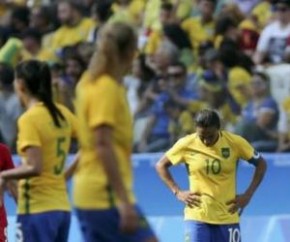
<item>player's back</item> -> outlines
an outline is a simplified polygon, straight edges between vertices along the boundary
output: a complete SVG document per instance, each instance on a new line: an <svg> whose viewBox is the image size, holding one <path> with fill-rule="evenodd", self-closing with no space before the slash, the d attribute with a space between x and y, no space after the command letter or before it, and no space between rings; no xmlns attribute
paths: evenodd
<svg viewBox="0 0 290 242"><path fill-rule="evenodd" d="M21 116L18 122L19 130L17 145L18 152L22 158L22 162L26 162L25 152L24 151L26 147L33 146L41 148L42 158L42 166L41 175L27 179L20 180L19 185L19 202L18 211L20 214L27 213L34 213L55 210L70 210L66 189L66 185L64 175L64 167L66 158L69 151L71 137L76 135L76 119L66 108L60 105L56 105L66 120L60 119L60 127L57 127L54 123L53 119L48 110L43 103L39 102L35 106L31 108Z"/></svg>
<svg viewBox="0 0 290 242"><path fill-rule="evenodd" d="M79 166L74 178L74 196L75 204L79 207L86 208L99 208L110 207L110 197L115 197L110 192L108 179L103 167L102 162L94 144L95 140L93 129L102 125L107 125L112 128L112 146L118 162L118 167L125 185L130 195L131 200L133 201L132 182L131 156L132 142L132 120L127 102L125 90L123 86L111 77L107 75L103 75L96 80L92 81L90 76L87 72L80 82L77 89L77 112L80 125L79 131L81 147L81 156ZM89 188L87 184L90 184Z"/></svg>

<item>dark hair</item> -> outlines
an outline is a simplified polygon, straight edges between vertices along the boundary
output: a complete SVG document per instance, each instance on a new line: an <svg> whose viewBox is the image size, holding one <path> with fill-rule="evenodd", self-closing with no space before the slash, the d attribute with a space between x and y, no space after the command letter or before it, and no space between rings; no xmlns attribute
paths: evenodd
<svg viewBox="0 0 290 242"><path fill-rule="evenodd" d="M169 11L173 11L174 6L173 5L173 4L166 2L164 4L163 2L160 8L162 10Z"/></svg>
<svg viewBox="0 0 290 242"><path fill-rule="evenodd" d="M105 0L101 1L98 1L94 3L92 10L93 8L94 13L98 15L98 17L101 22L105 22L110 18L113 13L112 9L111 9L113 2L110 0Z"/></svg>
<svg viewBox="0 0 290 242"><path fill-rule="evenodd" d="M214 127L218 129L220 129L221 125L220 117L216 111L207 109L205 109L200 111L196 114L195 121L197 127L201 127L205 128Z"/></svg>
<svg viewBox="0 0 290 242"><path fill-rule="evenodd" d="M29 25L29 19L30 13L30 9L26 7L18 6L20 7L15 7L12 9L11 16L12 19L16 19L18 20L27 26Z"/></svg>
<svg viewBox="0 0 290 242"><path fill-rule="evenodd" d="M14 74L13 69L9 64L2 62L0 62L0 82L3 86L7 87L11 87L13 86Z"/></svg>
<svg viewBox="0 0 290 242"><path fill-rule="evenodd" d="M175 44L178 49L182 49L180 50L187 48L192 49L192 46L189 38L187 34L179 25L174 23L175 24L167 24L163 26L163 30L166 37L167 36L172 43Z"/></svg>
<svg viewBox="0 0 290 242"><path fill-rule="evenodd" d="M37 43L41 45L42 37L41 33L37 30L32 28L28 28L30 29L27 29L24 31L23 32L21 35L22 39L29 38L30 38L34 39Z"/></svg>
<svg viewBox="0 0 290 242"><path fill-rule="evenodd" d="M238 26L235 20L232 18L228 16L226 16L218 19L216 23L215 34L218 35L223 35L231 28L236 28Z"/></svg>
<svg viewBox="0 0 290 242"><path fill-rule="evenodd" d="M63 115L56 106L53 101L52 95L51 76L50 70L48 65L44 62L39 61L35 60L31 60L27 61L20 62L16 67L15 72L16 77L24 81L27 89L29 90L30 94L42 101L48 110L53 119L55 126L61 127L60 121L59 119L65 120Z"/></svg>

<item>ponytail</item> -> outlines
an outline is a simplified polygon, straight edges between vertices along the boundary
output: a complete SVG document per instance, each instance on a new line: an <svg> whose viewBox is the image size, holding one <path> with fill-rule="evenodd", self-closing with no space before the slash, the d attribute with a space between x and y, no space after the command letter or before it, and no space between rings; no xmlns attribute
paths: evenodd
<svg viewBox="0 0 290 242"><path fill-rule="evenodd" d="M51 75L49 67L46 63L34 60L29 61L25 61L18 64L16 68L16 77L21 79L24 81L27 88L31 95L37 98L44 103L45 106L48 110L51 116L56 127L61 127L60 119L65 121L65 117L63 115L54 103L52 98L52 94Z"/></svg>

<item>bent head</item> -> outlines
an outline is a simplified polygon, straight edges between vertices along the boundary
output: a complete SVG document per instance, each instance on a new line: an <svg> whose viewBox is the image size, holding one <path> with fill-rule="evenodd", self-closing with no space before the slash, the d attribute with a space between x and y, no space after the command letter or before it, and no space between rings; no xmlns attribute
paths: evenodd
<svg viewBox="0 0 290 242"><path fill-rule="evenodd" d="M196 124L196 132L200 139L202 143L206 145L207 146L213 146L217 141L219 137L219 133L221 125L220 119L218 114L214 111L205 109L206 110L202 110L196 114L195 122Z"/></svg>

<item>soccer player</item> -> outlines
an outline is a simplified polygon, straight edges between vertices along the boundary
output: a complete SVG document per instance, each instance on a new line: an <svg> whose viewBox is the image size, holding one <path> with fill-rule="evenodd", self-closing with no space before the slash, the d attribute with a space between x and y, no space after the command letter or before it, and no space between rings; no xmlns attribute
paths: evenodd
<svg viewBox="0 0 290 242"><path fill-rule="evenodd" d="M209 242L213 241L218 242L241 242L241 237L239 222L239 214L250 201L255 191L262 180L266 170L266 163L260 154L256 152L246 140L239 136L229 132L220 130L220 120L218 115L215 111L209 110L202 110L195 116L196 126L196 132L181 139L160 159L156 165L157 171L160 177L171 190L177 199L185 203L185 215L186 241L191 242ZM236 176L237 164L239 159L246 160L255 167L255 173L251 182L248 188L243 194L236 195ZM172 165L178 165L184 163L187 169L190 187L189 190L182 190L176 183L169 170Z"/></svg>
<svg viewBox="0 0 290 242"><path fill-rule="evenodd" d="M97 51L92 58L88 72L84 74L77 88L77 98L76 103L77 113L80 123L80 133L81 153L78 167L74 176L74 202L85 242L120 242L124 241L141 242L153 242L157 241L145 218L136 204L136 200L133 193L133 182L131 162L132 140L132 119L127 102L125 89L122 83L123 77L131 67L136 51L136 37L132 28L125 23L114 23L104 26L97 43Z"/></svg>
<svg viewBox="0 0 290 242"><path fill-rule="evenodd" d="M26 112L18 119L18 128L19 130L17 144L18 153L22 158L22 163L19 167L6 171L0 172L0 184L2 185L11 179L19 179L18 194L17 241L32 242L67 242L70 223L70 208L64 172L64 168L65 162L69 149L71 137L76 136L77 124L75 116L67 109L63 106L54 103L52 99L51 77L48 65L42 62L32 60L23 62L17 65L15 72L15 89L20 99L26 108Z"/></svg>
<svg viewBox="0 0 290 242"><path fill-rule="evenodd" d="M14 165L8 147L0 143L0 171L4 171L6 170L13 169L14 167ZM0 242L6 242L7 240L7 220L5 208L3 201L2 199L0 202L1 203L0 208ZM11 194L15 199L16 201L16 189L14 189L14 186L13 181L11 181L7 184L6 185L9 190Z"/></svg>

